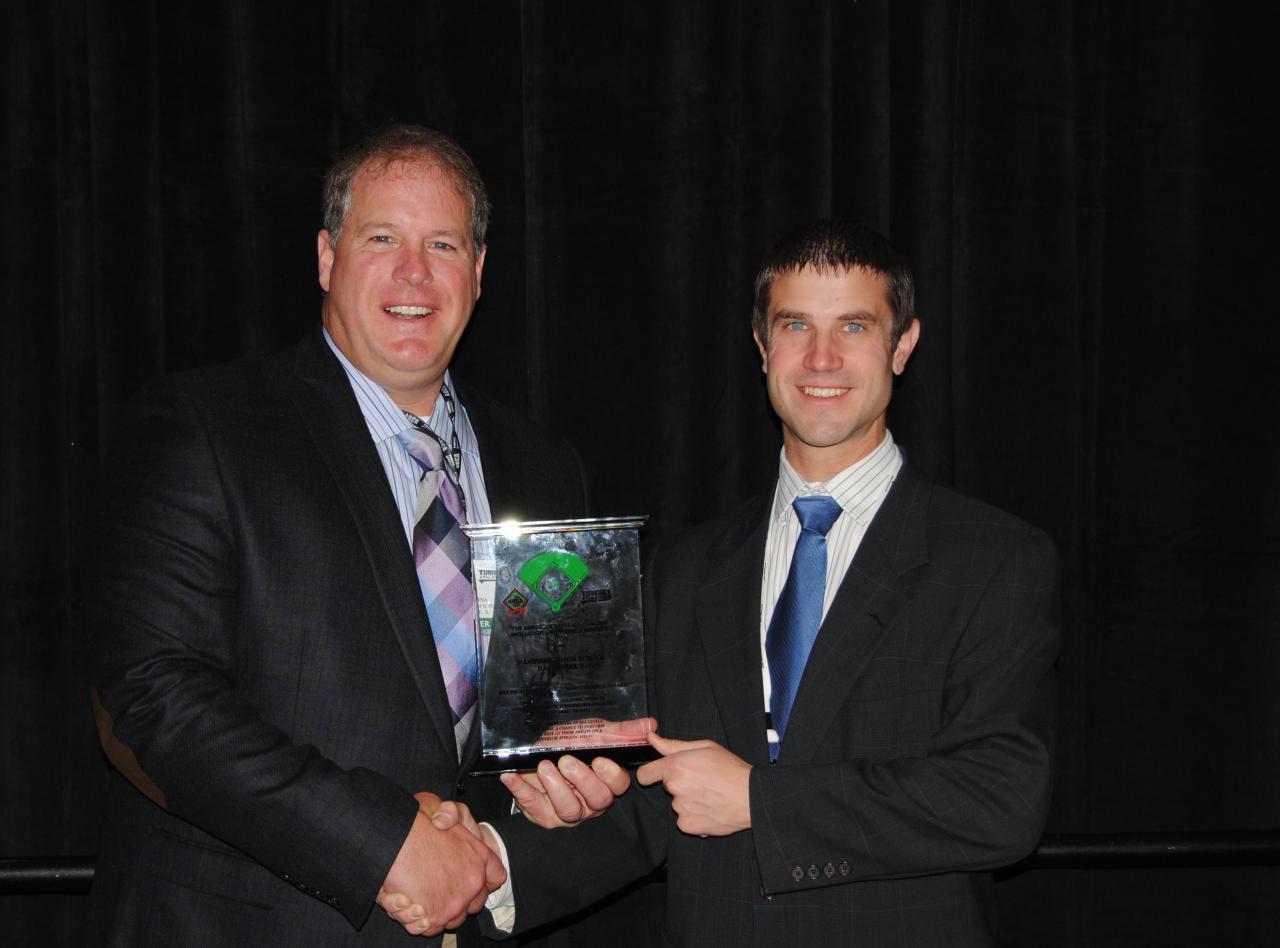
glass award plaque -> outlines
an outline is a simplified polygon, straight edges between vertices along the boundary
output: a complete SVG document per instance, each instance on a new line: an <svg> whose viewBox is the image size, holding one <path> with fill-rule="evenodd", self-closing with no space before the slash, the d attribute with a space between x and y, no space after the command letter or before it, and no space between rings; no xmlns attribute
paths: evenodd
<svg viewBox="0 0 1280 948"><path fill-rule="evenodd" d="M462 527L471 540L477 600L479 668L478 724L481 730L481 752L474 774L533 769L538 761L572 753L587 760L604 755L625 764L655 756L643 736L618 725L648 715L638 530L647 517L613 518L472 525Z"/></svg>

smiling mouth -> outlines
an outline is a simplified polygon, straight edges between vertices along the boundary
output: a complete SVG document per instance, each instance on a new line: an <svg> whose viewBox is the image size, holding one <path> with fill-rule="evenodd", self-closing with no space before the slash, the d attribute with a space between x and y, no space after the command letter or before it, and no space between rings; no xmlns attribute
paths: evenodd
<svg viewBox="0 0 1280 948"><path fill-rule="evenodd" d="M384 312L399 318L410 318L408 319L420 318L431 314L435 311L431 307L419 306L397 305L395 306L384 307Z"/></svg>
<svg viewBox="0 0 1280 948"><path fill-rule="evenodd" d="M833 398L844 394L850 390L847 388L837 388L806 386L802 386L801 389L805 395L820 398Z"/></svg>

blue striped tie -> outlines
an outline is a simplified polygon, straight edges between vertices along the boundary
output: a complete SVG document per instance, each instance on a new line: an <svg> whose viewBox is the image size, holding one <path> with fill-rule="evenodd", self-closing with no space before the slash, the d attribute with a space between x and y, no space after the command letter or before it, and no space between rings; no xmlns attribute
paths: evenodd
<svg viewBox="0 0 1280 948"><path fill-rule="evenodd" d="M820 626L826 582L826 535L841 512L839 504L829 496L797 497L792 503L802 528L796 544L788 576L775 608L766 636L766 649L771 681L771 720L780 742L784 735L801 678Z"/></svg>

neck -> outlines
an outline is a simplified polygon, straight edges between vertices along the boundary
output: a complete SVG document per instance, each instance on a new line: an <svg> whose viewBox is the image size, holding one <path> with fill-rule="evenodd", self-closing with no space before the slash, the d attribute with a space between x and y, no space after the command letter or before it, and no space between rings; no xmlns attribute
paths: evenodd
<svg viewBox="0 0 1280 948"><path fill-rule="evenodd" d="M401 390L392 388L384 385L384 389L398 407L423 419L428 419L431 415L443 381L437 381L427 389Z"/></svg>
<svg viewBox="0 0 1280 948"><path fill-rule="evenodd" d="M877 449L884 440L887 428L882 424L856 440L827 447L817 447L806 444L793 437L784 428L784 449L788 463L807 483L819 483L827 480L864 459Z"/></svg>

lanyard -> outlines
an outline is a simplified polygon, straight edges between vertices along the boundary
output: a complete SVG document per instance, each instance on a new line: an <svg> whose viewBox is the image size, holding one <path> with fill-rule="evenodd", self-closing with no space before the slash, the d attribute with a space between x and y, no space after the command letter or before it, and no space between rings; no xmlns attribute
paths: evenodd
<svg viewBox="0 0 1280 948"><path fill-rule="evenodd" d="M456 405L448 386L442 383L440 393L444 400L449 421L450 439L448 444L419 417L411 412L402 411L406 418L414 428L429 435L439 443L445 463L445 470L458 488L462 491L461 470L462 455L457 430Z"/></svg>

